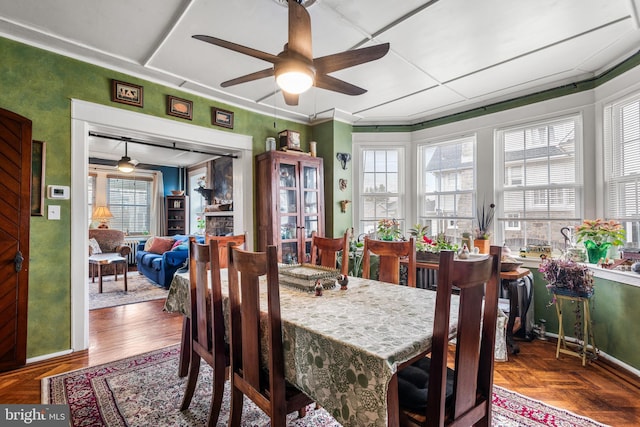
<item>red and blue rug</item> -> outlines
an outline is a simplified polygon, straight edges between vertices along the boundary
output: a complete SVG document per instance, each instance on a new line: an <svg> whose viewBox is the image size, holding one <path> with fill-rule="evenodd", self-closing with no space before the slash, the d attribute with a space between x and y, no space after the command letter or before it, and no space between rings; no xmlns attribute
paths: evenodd
<svg viewBox="0 0 640 427"><path fill-rule="evenodd" d="M189 410L183 412L179 410L186 380L177 376L179 349L177 345L105 364L42 379L42 404L66 404L70 406L73 426L200 426L206 423L210 400L211 386L211 369L206 363L202 364L199 381ZM555 408L494 385L493 404L493 427L514 427L518 426L533 427L550 426L601 427L605 425L561 409ZM323 408L309 410L306 417L296 420L292 414L289 426L341 426ZM243 426L269 426L269 418L251 402L245 399ZM221 414L218 422L219 426L227 426L229 410L229 394L227 381Z"/></svg>

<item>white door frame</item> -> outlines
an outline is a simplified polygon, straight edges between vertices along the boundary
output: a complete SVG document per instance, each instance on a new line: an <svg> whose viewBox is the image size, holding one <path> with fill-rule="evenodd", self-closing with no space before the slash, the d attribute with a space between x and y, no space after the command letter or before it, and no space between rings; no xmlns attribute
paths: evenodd
<svg viewBox="0 0 640 427"><path fill-rule="evenodd" d="M252 137L184 123L94 103L72 99L71 104L71 293L71 351L78 351L87 349L89 345L88 298L88 289L86 285L88 274L88 229L87 225L88 209L87 179L88 175L88 131L106 127L118 130L120 134L126 135L127 131L181 141L187 141L215 148L222 148L227 152L234 152L239 156L234 161L233 175L234 185L234 224L240 231L248 233L249 242L253 242L253 208Z"/></svg>

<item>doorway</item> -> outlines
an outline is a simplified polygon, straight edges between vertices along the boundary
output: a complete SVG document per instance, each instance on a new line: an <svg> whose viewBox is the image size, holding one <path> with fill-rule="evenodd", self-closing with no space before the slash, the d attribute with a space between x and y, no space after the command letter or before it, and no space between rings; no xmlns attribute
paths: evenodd
<svg viewBox="0 0 640 427"><path fill-rule="evenodd" d="M233 170L235 186L234 198L240 205L234 205L234 225L248 233L250 242L253 238L253 184L252 173L245 173L252 170L252 137L188 124L88 102L73 99L71 107L71 303L71 350L76 351L88 349L89 341L88 312L88 292L85 279L88 275L88 265L86 245L88 238L88 230L86 223L88 212L87 178L88 174L88 135L90 131L102 128L119 129L122 133L134 132L140 135L158 136L210 148L217 148L236 153L237 157L234 161Z"/></svg>

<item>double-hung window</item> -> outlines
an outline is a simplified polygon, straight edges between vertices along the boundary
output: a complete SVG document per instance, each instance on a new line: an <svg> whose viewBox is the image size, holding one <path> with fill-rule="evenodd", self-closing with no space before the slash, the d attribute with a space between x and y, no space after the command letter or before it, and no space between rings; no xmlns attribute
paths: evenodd
<svg viewBox="0 0 640 427"><path fill-rule="evenodd" d="M418 146L418 193L419 193L417 218L421 225L429 225L429 234L435 235L443 233L451 239L457 238L464 232L471 232L472 228L476 186L475 179L475 152L476 140L475 135L441 142Z"/></svg>
<svg viewBox="0 0 640 427"><path fill-rule="evenodd" d="M497 221L496 225L500 238L510 247L517 248L529 245L551 245L557 248L563 248L565 238L560 234L563 227L578 224L582 215L582 172L580 158L582 128L580 115L575 115L521 126L501 129L496 132L498 151L498 176L496 188Z"/></svg>
<svg viewBox="0 0 640 427"><path fill-rule="evenodd" d="M136 177L136 179L111 175L107 177L107 201L109 208L114 216L110 223L111 228L119 229L133 235L144 234L148 234L150 230L151 204L152 202L152 182L151 178Z"/></svg>
<svg viewBox="0 0 640 427"><path fill-rule="evenodd" d="M402 231L405 226L405 210L403 205L405 200L404 181L402 176L404 153L404 148L398 147L391 148L373 147L363 147L360 153L361 162L359 179L360 199L358 208L359 214L359 232L368 234L376 231L378 220L383 219L397 219Z"/></svg>
<svg viewBox="0 0 640 427"><path fill-rule="evenodd" d="M605 165L604 169L605 191L605 214L608 219L614 219L620 221L626 230L628 242L635 242L635 247L640 240L640 93L631 97L605 107L604 128L604 151Z"/></svg>

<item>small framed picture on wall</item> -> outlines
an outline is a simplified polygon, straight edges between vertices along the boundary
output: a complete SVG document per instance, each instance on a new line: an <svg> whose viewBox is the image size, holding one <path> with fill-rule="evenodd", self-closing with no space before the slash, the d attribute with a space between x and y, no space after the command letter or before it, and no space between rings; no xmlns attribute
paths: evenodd
<svg viewBox="0 0 640 427"><path fill-rule="evenodd" d="M111 101L131 105L143 108L143 86L132 84L116 80L112 80L112 92Z"/></svg>
<svg viewBox="0 0 640 427"><path fill-rule="evenodd" d="M231 129L233 129L234 123L234 113L230 111L220 109L216 107L212 107L212 123L215 125Z"/></svg>
<svg viewBox="0 0 640 427"><path fill-rule="evenodd" d="M173 116L183 118L188 120L192 120L193 114L193 103L194 102L169 95L167 97L167 114Z"/></svg>

